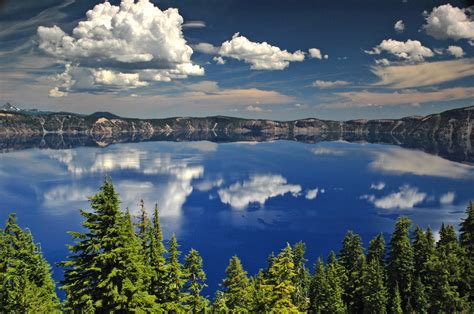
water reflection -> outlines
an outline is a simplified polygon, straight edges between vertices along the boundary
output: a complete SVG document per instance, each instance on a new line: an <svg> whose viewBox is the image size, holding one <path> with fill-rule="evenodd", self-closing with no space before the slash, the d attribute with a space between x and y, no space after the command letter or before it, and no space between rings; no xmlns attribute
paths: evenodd
<svg viewBox="0 0 474 314"><path fill-rule="evenodd" d="M203 142L148 142L121 144L104 147L81 147L58 150L46 149L29 149L0 154L0 219L5 220L10 210L16 211L21 224L31 228L53 264L66 256L65 244L70 241L65 231L79 229L81 220L77 208L88 208L87 197L95 194L105 174L111 176L121 195L122 208L129 207L133 214L137 211L139 200L143 198L149 210L158 202L166 238L177 232L184 252L192 246L200 251L204 257L211 290L216 288L228 259L235 253L242 257L249 271L254 274L265 262L268 253L278 249L287 242L305 241L308 245L308 256L312 261L332 249L337 249L346 230L351 229L361 234L366 241L379 232L391 232L395 219L401 215L408 215L419 225L437 230L442 222L457 224L469 199L473 199L474 167L444 159L421 151L385 145L350 143L341 141L312 144L290 141L235 143Z"/></svg>

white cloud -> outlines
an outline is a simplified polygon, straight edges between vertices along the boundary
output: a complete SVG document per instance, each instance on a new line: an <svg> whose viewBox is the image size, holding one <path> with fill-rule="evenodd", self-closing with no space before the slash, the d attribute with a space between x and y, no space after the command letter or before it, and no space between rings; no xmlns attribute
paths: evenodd
<svg viewBox="0 0 474 314"><path fill-rule="evenodd" d="M428 154L420 151L397 148L391 148L384 151L375 152L375 160L369 164L369 167L375 170L393 174L404 174L408 173L421 176L431 176L451 178L461 178L470 176L474 171L474 167L467 165L446 160L440 157Z"/></svg>
<svg viewBox="0 0 474 314"><path fill-rule="evenodd" d="M204 43L199 43L193 46L193 49L202 53L207 54L217 54L219 49L219 48L209 43L206 43L202 42Z"/></svg>
<svg viewBox="0 0 474 314"><path fill-rule="evenodd" d="M437 39L452 39L457 40L461 39L474 40L474 22L469 9L463 9L454 7L450 4L446 4L434 8L428 15L426 12L426 24L422 27L425 29L426 33Z"/></svg>
<svg viewBox="0 0 474 314"><path fill-rule="evenodd" d="M447 48L447 52L454 56L454 57L459 58L463 57L465 55L464 51L461 47L452 45L451 45Z"/></svg>
<svg viewBox="0 0 474 314"><path fill-rule="evenodd" d="M376 183L372 183L370 187L370 189L372 189L379 190L379 191L384 189L386 185L384 182L380 182Z"/></svg>
<svg viewBox="0 0 474 314"><path fill-rule="evenodd" d="M390 61L388 59L384 58L380 59L376 59L375 62L377 65L386 66L390 65Z"/></svg>
<svg viewBox="0 0 474 314"><path fill-rule="evenodd" d="M311 58L313 58L320 59L320 60L324 58L324 59L328 59L330 57L327 54L323 55L320 50L321 49L315 48L310 48L308 51Z"/></svg>
<svg viewBox="0 0 474 314"><path fill-rule="evenodd" d="M294 62L303 61L305 57L304 53L299 50L293 53L291 53L286 50L282 50L278 47L270 45L266 42L259 43L251 41L238 33L235 33L230 41L225 41L221 46L218 53L223 57L233 58L251 64L251 69L258 70L282 70L288 67L290 62Z"/></svg>
<svg viewBox="0 0 474 314"><path fill-rule="evenodd" d="M306 191L306 193L305 198L309 200L313 200L316 199L319 191L319 189L317 188L313 189L311 189Z"/></svg>
<svg viewBox="0 0 474 314"><path fill-rule="evenodd" d="M50 90L48 95L51 97L64 97L68 95L68 94L69 93L60 91L58 87L54 87L54 88Z"/></svg>
<svg viewBox="0 0 474 314"><path fill-rule="evenodd" d="M419 193L418 188L409 186L410 185L405 185L400 187L398 192L394 192L381 198L377 198L373 195L365 195L361 196L362 199L366 199L370 202L374 204L377 208L388 209L410 209L417 205L421 203L426 199L427 195L426 193L420 192Z"/></svg>
<svg viewBox="0 0 474 314"><path fill-rule="evenodd" d="M302 189L300 185L288 184L286 179L280 175L254 175L247 181L241 182L243 183L238 182L224 189L220 189L218 192L221 202L228 204L234 208L239 209L244 209L251 203L259 203L262 205L270 198L283 195L291 192L294 195L298 195Z"/></svg>
<svg viewBox="0 0 474 314"><path fill-rule="evenodd" d="M337 156L344 155L345 153L345 151L340 149L328 147L315 147L317 148L313 148L312 151L315 155L332 155Z"/></svg>
<svg viewBox="0 0 474 314"><path fill-rule="evenodd" d="M444 205L449 205L453 203L456 194L454 193L456 192L448 192L444 194L440 197L440 203Z"/></svg>
<svg viewBox="0 0 474 314"><path fill-rule="evenodd" d="M350 82L342 80L331 81L317 80L315 81L314 81L312 85L315 87L322 89L333 88L340 86L344 86L350 84Z"/></svg>
<svg viewBox="0 0 474 314"><path fill-rule="evenodd" d="M195 186L196 189L202 192L205 192L210 190L215 187L221 187L225 181L221 178L214 180L205 180L197 183Z"/></svg>
<svg viewBox="0 0 474 314"><path fill-rule="evenodd" d="M398 32L398 33L402 33L405 29L405 25L403 21L404 20L398 20L394 25L394 30Z"/></svg>
<svg viewBox="0 0 474 314"><path fill-rule="evenodd" d="M146 85L142 80L163 81L180 78L185 78L189 75L204 75L204 69L192 63L191 58L193 51L184 38L182 32L183 19L176 9L172 8L162 11L147 0L123 0L119 6L112 5L108 2L98 4L91 10L87 12L86 20L79 22L73 30L70 36L57 26L49 27L38 26L39 48L44 52L68 63L74 64L74 68L79 67L86 70L74 72L82 75L80 79L91 81L92 86L99 85L113 85L117 87L136 87ZM62 83L59 87L59 91L65 92L74 87L78 78L69 74L69 83Z"/></svg>
<svg viewBox="0 0 474 314"><path fill-rule="evenodd" d="M181 26L184 28L205 28L206 26L205 22L203 21L187 21Z"/></svg>
<svg viewBox="0 0 474 314"><path fill-rule="evenodd" d="M222 57L218 56L214 56L213 58L213 62L214 61L218 64L222 65L226 63L226 62Z"/></svg>
<svg viewBox="0 0 474 314"><path fill-rule="evenodd" d="M245 108L247 110L245 111L254 112L259 112L257 113L264 112L271 112L271 110L270 109L266 110L258 106L254 106L250 105Z"/></svg>
<svg viewBox="0 0 474 314"><path fill-rule="evenodd" d="M379 55L383 52L386 52L406 61L424 61L425 58L435 56L432 50L428 48L423 46L420 41L414 40L408 40L404 42L391 39L387 39L382 41L382 42L371 50L365 52L369 54Z"/></svg>

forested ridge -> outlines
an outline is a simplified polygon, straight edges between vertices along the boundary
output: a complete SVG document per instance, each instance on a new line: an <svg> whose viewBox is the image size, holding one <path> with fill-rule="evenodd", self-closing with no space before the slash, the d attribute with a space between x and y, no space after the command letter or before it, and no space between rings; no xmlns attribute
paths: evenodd
<svg viewBox="0 0 474 314"><path fill-rule="evenodd" d="M317 313L472 313L474 309L474 207L471 201L460 224L458 235L453 225L441 225L438 242L430 228L425 230L415 225L406 217L399 217L388 244L381 233L372 239L365 250L360 236L351 231L346 232L339 253L331 252L325 259L320 258L310 267L305 257L305 244L300 242L293 245L287 244L279 253L269 255L267 266L253 276L249 276L238 257L234 256L230 259L219 291L211 298L203 296L203 290L206 286L206 275L203 269L203 260L197 250L192 249L184 256L175 235L164 241L157 205L150 217L143 201L140 204L140 214L136 217L120 209L119 196L110 179L106 178L98 193L90 199L90 210L82 210L84 231L70 233L73 240L69 247L70 255L60 265L65 273L59 287L67 293L62 303L56 294L50 266L43 256L41 246L35 242L30 231L19 227L15 214L11 214L0 234L0 313L48 313L61 312L140 313L183 312L202 313L206 312L221 313L296 313L300 312Z"/></svg>

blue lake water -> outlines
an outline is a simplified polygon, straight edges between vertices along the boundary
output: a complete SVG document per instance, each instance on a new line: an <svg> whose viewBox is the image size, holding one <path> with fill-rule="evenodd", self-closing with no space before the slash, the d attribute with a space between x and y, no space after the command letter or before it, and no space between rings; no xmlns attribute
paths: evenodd
<svg viewBox="0 0 474 314"><path fill-rule="evenodd" d="M67 256L66 244L72 242L66 231L80 230L82 221L78 208L88 208L87 197L95 194L105 175L110 175L121 195L122 206L136 212L140 198L144 200L150 211L158 202L166 239L175 232L184 254L193 246L203 255L209 286L204 293L212 296L223 276L230 256L238 255L249 273L253 274L266 265L267 256L285 245L302 240L307 243L307 255L312 265L319 255L326 256L331 249L338 250L345 233L349 228L362 235L366 243L379 232L390 233L398 216L407 215L423 228L429 225L437 232L442 222L458 225L469 199L474 199L474 166L450 161L424 152L387 145L339 142L327 142L311 144L288 141L264 142L216 143L204 142L153 142L122 144L105 147L82 147L64 150L30 149L0 154L0 219L3 223L10 212L15 211L21 226L30 228L50 263L54 264ZM61 277L61 269L54 267L54 275L57 280Z"/></svg>

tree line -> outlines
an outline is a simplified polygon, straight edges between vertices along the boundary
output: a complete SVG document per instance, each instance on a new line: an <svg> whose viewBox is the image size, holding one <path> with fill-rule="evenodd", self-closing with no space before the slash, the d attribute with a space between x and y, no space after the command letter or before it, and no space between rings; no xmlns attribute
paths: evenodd
<svg viewBox="0 0 474 314"><path fill-rule="evenodd" d="M474 309L474 207L472 201L468 205L465 218L461 220L459 237L452 225L442 225L437 242L431 229L414 226L406 216L398 219L388 245L381 233L370 241L366 251L360 236L350 231L345 234L339 254L331 252L326 259L318 258L311 273L307 265L304 243L288 244L278 253L269 255L267 267L250 277L237 256L231 258L225 271L226 276L212 300L202 295L206 280L202 259L197 250L192 249L183 258L175 235L164 242L157 206L150 218L142 200L138 217L132 217L129 211L121 212L119 197L110 179L106 179L97 194L90 198L91 211L82 210L84 232L69 232L75 242L68 246L70 253L66 261L60 263L65 272L60 286L67 294L62 303L56 294L50 266L44 258L40 245L35 243L30 230L19 228L14 214L10 215L0 235L0 312L10 313L99 312L180 313L184 312L201 313L264 313L439 313L471 313Z"/></svg>

